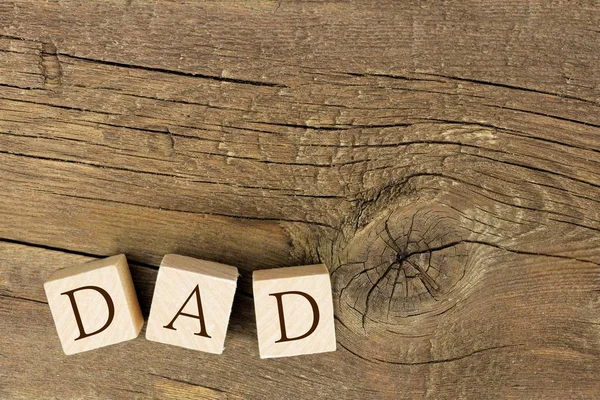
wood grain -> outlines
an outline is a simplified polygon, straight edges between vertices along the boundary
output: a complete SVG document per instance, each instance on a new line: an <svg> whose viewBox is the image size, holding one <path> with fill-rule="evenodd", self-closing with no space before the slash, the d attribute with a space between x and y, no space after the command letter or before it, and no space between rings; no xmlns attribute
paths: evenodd
<svg viewBox="0 0 600 400"><path fill-rule="evenodd" d="M194 398L600 398L600 106L600 9L594 1L466 1L459 4L411 2L239 2L169 1L43 2L12 0L0 3L0 175L3 197L0 206L0 343L0 398ZM132 261L135 282L146 317L158 265L164 254L175 253L237 266L241 273L224 356L214 356L138 340L77 356L62 356L41 283L57 268L122 252ZM330 270L334 294L338 352L276 360L259 360L252 306L251 275L253 270L323 262Z"/></svg>

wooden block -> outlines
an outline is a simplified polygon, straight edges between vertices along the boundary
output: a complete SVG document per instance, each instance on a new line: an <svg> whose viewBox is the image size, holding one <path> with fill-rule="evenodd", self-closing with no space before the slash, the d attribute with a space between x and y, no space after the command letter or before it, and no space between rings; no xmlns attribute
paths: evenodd
<svg viewBox="0 0 600 400"><path fill-rule="evenodd" d="M253 285L255 309L260 358L270 358L334 351L336 347L332 293L329 272L324 264L282 268L255 271L253 275Z"/></svg>
<svg viewBox="0 0 600 400"><path fill-rule="evenodd" d="M63 269L52 274L44 284L44 288L64 353L69 355L137 338L143 325L143 319L125 255L121 254L81 265Z"/></svg>
<svg viewBox="0 0 600 400"><path fill-rule="evenodd" d="M148 340L164 343L216 354L223 353L225 338L237 283L238 271L235 267L214 262L196 259L179 255L169 254L164 257L161 263L154 292L146 334Z"/></svg>

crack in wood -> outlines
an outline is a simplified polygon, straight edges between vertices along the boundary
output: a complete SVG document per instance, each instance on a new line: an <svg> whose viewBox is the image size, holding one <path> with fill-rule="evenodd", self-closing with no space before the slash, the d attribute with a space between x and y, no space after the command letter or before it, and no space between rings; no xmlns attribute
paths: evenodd
<svg viewBox="0 0 600 400"><path fill-rule="evenodd" d="M427 75L439 77L462 82L467 82L489 86L514 90L522 91L539 94L557 97L560 98L579 101L592 104L594 105L598 105L598 103L593 101L581 98L574 96L537 89L503 83L494 82L490 81L461 77L450 75L439 74L433 73L428 73Z"/></svg>
<svg viewBox="0 0 600 400"><path fill-rule="evenodd" d="M5 298L17 300L22 301L33 302L35 303L47 305L48 303L44 301L24 297L10 294L6 293L0 293L0 298Z"/></svg>
<svg viewBox="0 0 600 400"><path fill-rule="evenodd" d="M408 366L413 365L432 365L453 362L463 360L486 352L504 349L509 348L521 347L527 345L523 343L518 344L512 344L496 346L478 349L466 354L448 358L428 360L429 361L413 362L389 361L382 359L374 359L377 361L389 364L398 365L404 365Z"/></svg>
<svg viewBox="0 0 600 400"><path fill-rule="evenodd" d="M168 69L157 67L145 66L114 61L110 61L74 55L62 52L56 52L58 56L85 61L88 62L123 68L142 70L152 72L157 72L174 75L191 77L195 78L212 80L215 81L245 85L280 88L287 88L288 86L284 84L278 83L240 79L219 76L215 76L192 72Z"/></svg>

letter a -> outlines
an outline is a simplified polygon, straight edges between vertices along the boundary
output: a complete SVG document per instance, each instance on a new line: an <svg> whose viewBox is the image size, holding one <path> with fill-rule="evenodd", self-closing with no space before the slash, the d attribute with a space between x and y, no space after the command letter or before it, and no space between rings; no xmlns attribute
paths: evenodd
<svg viewBox="0 0 600 400"><path fill-rule="evenodd" d="M193 318L199 319L200 323L200 332L193 334L195 335L210 338L212 337L207 334L205 323L200 294L199 284L196 286L169 324L163 327L163 328L175 330L177 329L172 326L176 320L180 315L188 317ZM198 310L198 315L195 315L182 312L183 310L194 294L196 295L196 298Z"/></svg>

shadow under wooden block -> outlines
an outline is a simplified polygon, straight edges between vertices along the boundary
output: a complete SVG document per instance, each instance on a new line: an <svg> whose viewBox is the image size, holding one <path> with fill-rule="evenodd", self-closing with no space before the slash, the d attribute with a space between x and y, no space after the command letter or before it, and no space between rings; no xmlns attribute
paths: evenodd
<svg viewBox="0 0 600 400"><path fill-rule="evenodd" d="M336 347L332 293L329 272L324 264L281 268L255 271L253 275L253 287L259 349L261 358L279 357L335 351Z"/></svg>
<svg viewBox="0 0 600 400"><path fill-rule="evenodd" d="M121 254L115 256L60 270L51 275L44 285L46 294L63 350L68 355L114 344L136 338L143 325L143 319L125 255Z"/></svg>
<svg viewBox="0 0 600 400"><path fill-rule="evenodd" d="M238 270L234 267L209 261L196 259L179 255L169 254L164 257L159 270L145 336L149 340L216 354L222 354L238 277Z"/></svg>

